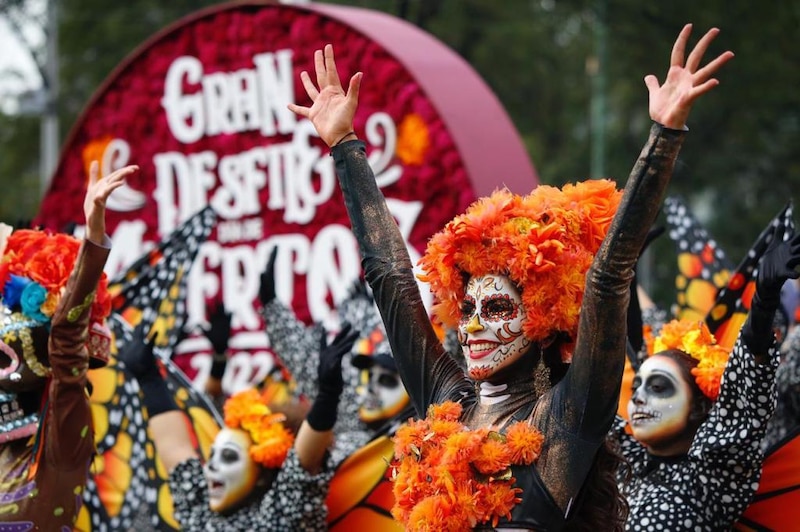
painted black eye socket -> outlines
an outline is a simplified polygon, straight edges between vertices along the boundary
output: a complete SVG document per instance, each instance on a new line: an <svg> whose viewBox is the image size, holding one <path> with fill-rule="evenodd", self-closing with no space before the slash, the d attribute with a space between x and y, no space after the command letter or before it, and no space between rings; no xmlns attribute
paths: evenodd
<svg viewBox="0 0 800 532"><path fill-rule="evenodd" d="M483 302L481 314L484 319L492 321L512 319L516 317L516 306L507 295L497 294L488 298Z"/></svg>
<svg viewBox="0 0 800 532"><path fill-rule="evenodd" d="M377 382L381 387L392 389L396 388L399 384L399 380L397 376L389 374L382 374L378 377Z"/></svg>
<svg viewBox="0 0 800 532"><path fill-rule="evenodd" d="M239 460L240 456L238 452L232 449L223 449L220 453L220 460L224 463L233 463Z"/></svg>
<svg viewBox="0 0 800 532"><path fill-rule="evenodd" d="M468 321L474 313L476 308L475 300L468 296L462 301L461 308L461 321L464 322Z"/></svg>
<svg viewBox="0 0 800 532"><path fill-rule="evenodd" d="M662 397L668 397L673 395L676 390L672 381L665 376L661 375L652 375L647 380L647 388L648 392L654 395Z"/></svg>
<svg viewBox="0 0 800 532"><path fill-rule="evenodd" d="M634 392L641 386L642 380L640 377L636 376L633 380L631 385L631 389L633 393Z"/></svg>

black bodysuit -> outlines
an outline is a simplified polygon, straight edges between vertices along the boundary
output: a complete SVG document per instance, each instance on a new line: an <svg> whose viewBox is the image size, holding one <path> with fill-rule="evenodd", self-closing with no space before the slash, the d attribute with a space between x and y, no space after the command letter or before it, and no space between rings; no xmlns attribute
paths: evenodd
<svg viewBox="0 0 800 532"><path fill-rule="evenodd" d="M354 234L359 243L365 275L381 313L400 374L419 414L424 415L431 404L452 400L463 404L462 422L471 428L483 426L503 426L512 419L527 419L545 436L541 456L534 465L513 470L518 486L523 489L522 500L513 510L511 521L502 520L499 526L558 531L572 514L571 510L596 454L611 426L618 404L619 388L624 364L628 297L634 267L648 231L656 217L685 133L653 124L649 138L630 175L621 204L587 277L578 335L572 363L563 380L539 397L535 391L533 374L514 365L502 381L510 398L494 404L481 404L479 384L468 379L454 360L444 350L421 299L406 246L368 164L363 141L344 142L331 150Z"/></svg>

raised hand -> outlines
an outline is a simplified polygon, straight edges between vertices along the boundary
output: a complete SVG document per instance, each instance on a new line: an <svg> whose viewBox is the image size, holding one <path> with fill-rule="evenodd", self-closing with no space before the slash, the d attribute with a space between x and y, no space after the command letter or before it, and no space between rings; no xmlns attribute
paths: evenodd
<svg viewBox="0 0 800 532"><path fill-rule="evenodd" d="M209 327L203 330L206 337L212 345L215 354L219 354L224 355L228 349L231 330L231 322L232 314L226 311L223 304L219 303L209 317Z"/></svg>
<svg viewBox="0 0 800 532"><path fill-rule="evenodd" d="M263 306L274 300L276 296L274 267L278 249L276 245L272 250L265 269L260 276L259 300Z"/></svg>
<svg viewBox="0 0 800 532"><path fill-rule="evenodd" d="M131 338L120 351L117 358L122 361L134 377L138 378L158 371L155 356L153 352L154 340L146 338L143 327L139 325L134 330Z"/></svg>
<svg viewBox="0 0 800 532"><path fill-rule="evenodd" d="M353 131L353 120L357 107L359 90L362 77L362 73L358 72L351 77L346 94L338 75L334 58L333 46L329 44L322 50L315 51L314 56L316 79L316 87L306 71L301 72L301 80L306 91L313 104L311 107L300 106L293 103L288 104L290 110L310 120L324 142L331 147L348 138Z"/></svg>
<svg viewBox="0 0 800 532"><path fill-rule="evenodd" d="M651 119L671 129L684 129L691 107L698 98L720 83L713 76L721 66L734 57L733 53L729 51L724 52L701 68L702 59L710 43L719 34L719 29L713 27L698 42L686 59L685 52L688 40L692 30L692 24L687 24L680 33L672 49L670 64L666 79L661 85L656 76L651 74L643 78L649 91Z"/></svg>
<svg viewBox="0 0 800 532"><path fill-rule="evenodd" d="M98 161L93 161L90 166L88 184L84 201L84 210L86 222L86 235L89 240L99 244L103 242L105 237L105 210L106 200L113 191L123 185L126 178L139 170L139 166L133 165L127 166L117 170L105 177L100 177Z"/></svg>
<svg viewBox="0 0 800 532"><path fill-rule="evenodd" d="M347 322L328 346L325 333L322 334L319 356L318 373L318 384L320 392L340 394L344 384L342 374L342 360L345 355L351 352L353 345L360 334Z"/></svg>
<svg viewBox="0 0 800 532"><path fill-rule="evenodd" d="M789 279L797 279L800 275L796 268L800 265L800 234L794 235L790 240L784 240L784 236L787 230L786 223L782 220L774 229L771 240L759 263L755 294L759 303L768 309L776 309L780 303L780 292L785 282Z"/></svg>

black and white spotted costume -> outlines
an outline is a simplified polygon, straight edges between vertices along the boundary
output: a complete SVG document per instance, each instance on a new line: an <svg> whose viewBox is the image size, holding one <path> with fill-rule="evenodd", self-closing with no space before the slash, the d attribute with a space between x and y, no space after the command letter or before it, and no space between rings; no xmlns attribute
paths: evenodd
<svg viewBox="0 0 800 532"><path fill-rule="evenodd" d="M632 469L629 482L620 481L621 492L626 495L630 508L625 530L632 531L656 530L671 531L682 530L705 531L728 530L747 507L758 486L763 458L760 446L775 405L774 377L779 357L778 350L773 346L769 352L769 363L757 365L752 354L740 338L735 345L724 372L719 397L712 407L707 418L698 429L687 455L665 458L649 455L643 446L624 431L626 421L618 417L612 433L619 440L622 452Z"/></svg>
<svg viewBox="0 0 800 532"><path fill-rule="evenodd" d="M322 472L312 476L300 466L296 453L292 448L269 490L260 501L256 501L226 517L210 509L207 486L200 459L195 458L184 461L177 465L170 475L169 484L174 503L174 516L181 525L181 529L188 532L263 532L279 532L296 531L313 532L326 530L327 509L325 505L329 484L334 470L330 461Z"/></svg>
<svg viewBox="0 0 800 532"><path fill-rule="evenodd" d="M263 307L266 330L271 347L293 376L297 384L297 391L312 401L317 397L317 372L321 339L324 329L319 325L307 326L297 318L293 310L277 299L273 299ZM373 435L359 419L359 403L356 389L359 384L359 370L352 365L350 356L345 356L342 361L342 373L344 385L337 411L337 422L333 429L335 439L330 451L333 463L338 464L353 452L367 443Z"/></svg>

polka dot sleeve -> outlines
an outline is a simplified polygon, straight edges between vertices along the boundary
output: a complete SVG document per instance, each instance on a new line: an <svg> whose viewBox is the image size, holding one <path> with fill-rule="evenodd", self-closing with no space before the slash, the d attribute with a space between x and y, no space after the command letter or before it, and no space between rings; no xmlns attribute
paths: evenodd
<svg viewBox="0 0 800 532"><path fill-rule="evenodd" d="M302 468L293 448L288 455L272 487L261 503L262 513L267 517L261 530L273 532L286 531L326 531L327 508L325 505L329 484L334 472L333 464L329 461L320 473L312 475Z"/></svg>
<svg viewBox="0 0 800 532"><path fill-rule="evenodd" d="M173 500L174 508L174 517L182 526L183 530L202 530L202 524L211 520L215 516L209 508L208 491L200 459L194 458L179 463L171 473L169 479L169 485Z"/></svg>
<svg viewBox="0 0 800 532"><path fill-rule="evenodd" d="M768 363L759 366L740 338L736 342L722 378L720 393L706 420L698 430L689 452L689 459L694 463L695 473L693 477L696 487L696 495L704 499L706 512L721 522L729 522L737 518L745 509L758 485L763 457L760 448L761 441L765 434L767 423L774 409L775 399L774 377L779 357L774 345L770 350Z"/></svg>

